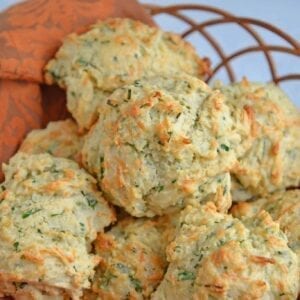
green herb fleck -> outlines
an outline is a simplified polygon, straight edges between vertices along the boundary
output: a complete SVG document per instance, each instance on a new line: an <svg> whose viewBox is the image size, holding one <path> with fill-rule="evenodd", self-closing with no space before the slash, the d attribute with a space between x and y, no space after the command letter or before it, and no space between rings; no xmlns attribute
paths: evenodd
<svg viewBox="0 0 300 300"><path fill-rule="evenodd" d="M136 278L131 275L129 277L131 282L135 289L135 291L139 293L142 292L142 286L140 281Z"/></svg>
<svg viewBox="0 0 300 300"><path fill-rule="evenodd" d="M140 80L135 80L134 82L134 86L137 87L141 87L142 85Z"/></svg>
<svg viewBox="0 0 300 300"><path fill-rule="evenodd" d="M107 102L108 105L113 107L117 107L118 105L114 103L113 102L111 99L108 99Z"/></svg>
<svg viewBox="0 0 300 300"><path fill-rule="evenodd" d="M164 190L164 186L163 185L159 185L155 187L155 190L159 192L163 191Z"/></svg>
<svg viewBox="0 0 300 300"><path fill-rule="evenodd" d="M13 245L16 252L19 252L19 242L15 242Z"/></svg>
<svg viewBox="0 0 300 300"><path fill-rule="evenodd" d="M131 98L131 91L132 93L131 89L128 89L127 100L130 100Z"/></svg>
<svg viewBox="0 0 300 300"><path fill-rule="evenodd" d="M80 222L79 225L80 223L81 231L85 231L85 225L84 224Z"/></svg>
<svg viewBox="0 0 300 300"><path fill-rule="evenodd" d="M25 219L34 214L42 210L43 209L32 209L28 211L27 211L22 214L22 218Z"/></svg>
<svg viewBox="0 0 300 300"><path fill-rule="evenodd" d="M180 281L193 280L195 279L195 274L192 272L187 271L183 271L178 273L178 278Z"/></svg>
<svg viewBox="0 0 300 300"><path fill-rule="evenodd" d="M62 213L56 213L49 215L52 217L63 215L64 211L60 212Z"/></svg>
<svg viewBox="0 0 300 300"><path fill-rule="evenodd" d="M176 119L178 119L181 115L181 113L179 113L176 115Z"/></svg>
<svg viewBox="0 0 300 300"><path fill-rule="evenodd" d="M98 202L97 199L96 199L88 193L86 193L83 191L81 191L81 193L85 198L88 204L88 206L92 208L92 209L96 209L95 208Z"/></svg>
<svg viewBox="0 0 300 300"><path fill-rule="evenodd" d="M177 179L174 179L170 182L174 184L175 182L176 184Z"/></svg>
<svg viewBox="0 0 300 300"><path fill-rule="evenodd" d="M224 150L228 152L230 149L226 144L221 144L220 147Z"/></svg>
<svg viewBox="0 0 300 300"><path fill-rule="evenodd" d="M116 265L119 270L123 273L128 273L129 272L129 268L125 265L121 263L117 263Z"/></svg>
<svg viewBox="0 0 300 300"><path fill-rule="evenodd" d="M100 282L100 287L103 288L108 287L108 286L110 283L112 279L117 278L117 276L116 276L110 272L109 272L105 274L104 273L103 277Z"/></svg>

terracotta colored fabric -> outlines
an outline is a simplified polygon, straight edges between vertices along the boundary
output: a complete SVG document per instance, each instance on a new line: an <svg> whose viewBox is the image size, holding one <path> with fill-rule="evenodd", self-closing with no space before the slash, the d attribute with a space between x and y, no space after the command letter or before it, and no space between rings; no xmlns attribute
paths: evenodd
<svg viewBox="0 0 300 300"><path fill-rule="evenodd" d="M0 80L0 99L1 103L0 110L0 131L1 135L0 140L0 152L1 162L7 161L16 150L26 133L35 128L38 128L42 126L42 117L43 115L41 99L41 93L39 85L32 83L22 81L4 80Z"/></svg>
<svg viewBox="0 0 300 300"><path fill-rule="evenodd" d="M16 150L19 144L27 132L34 128L39 128L52 120L64 119L68 114L65 107L65 94L56 87L39 86L43 81L43 68L47 62L56 52L65 36L72 32L83 32L92 24L99 20L111 17L128 17L140 20L148 24L154 25L152 19L135 0L54 0L30 0L12 7L0 14L0 135L0 163L5 162Z"/></svg>

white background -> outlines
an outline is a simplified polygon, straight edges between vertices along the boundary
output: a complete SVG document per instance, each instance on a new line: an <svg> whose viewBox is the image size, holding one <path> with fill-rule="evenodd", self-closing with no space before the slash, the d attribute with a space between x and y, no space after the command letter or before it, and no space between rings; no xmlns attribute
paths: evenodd
<svg viewBox="0 0 300 300"><path fill-rule="evenodd" d="M275 25L292 36L300 42L300 0L197 0L141 0L142 3L149 3L159 5L184 4L190 3L208 5L218 7L238 16L257 18ZM240 29L236 27L222 25L209 29L209 32L213 34L220 43L227 54L246 46L255 45L253 39L248 36ZM245 75L251 80L264 81L270 80L270 74L265 63L265 58L261 55L250 55L242 59L238 59L233 62L233 66L239 78ZM289 73L300 73L300 58L293 57L285 55L274 54L274 58L278 69L278 73L282 75ZM188 38L194 45L200 54L211 58L213 65L218 64L218 57L213 50L205 40L196 34ZM180 33L187 29L186 25L168 17L164 16L160 16L156 20L163 29ZM282 84L284 89L300 108L300 80ZM282 40L278 40L276 36L265 31L260 31L261 36L270 44L286 45ZM206 14L196 14L192 12L187 12L188 16L193 18L199 22L217 16ZM11 5L21 1L13 0L0 0L0 11ZM227 77L224 71L217 74L222 81L227 81ZM47 0L51 2L56 0Z"/></svg>

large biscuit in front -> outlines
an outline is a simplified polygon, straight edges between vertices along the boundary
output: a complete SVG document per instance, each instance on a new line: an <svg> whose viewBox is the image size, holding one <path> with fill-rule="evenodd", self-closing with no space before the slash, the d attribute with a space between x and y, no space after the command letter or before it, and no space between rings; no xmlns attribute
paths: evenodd
<svg viewBox="0 0 300 300"><path fill-rule="evenodd" d="M102 259L97 269L93 284L93 290L96 299L113 299L117 300L134 299L148 299L163 278L167 266L166 253L166 249L168 242L172 239L176 221L176 216L169 217L165 216L154 219L136 219L128 217L121 221L108 232L99 234L95 245L96 252Z"/></svg>
<svg viewBox="0 0 300 300"><path fill-rule="evenodd" d="M249 202L243 202L236 205L230 210L234 216L239 218L252 216L263 210L267 211L272 217L274 221L279 222L281 230L287 235L289 247L298 255L299 263L300 261L300 190L292 190L288 191L277 192L255 201Z"/></svg>
<svg viewBox="0 0 300 300"><path fill-rule="evenodd" d="M98 23L92 27L90 31L81 35L72 34L65 41L53 60L48 63L45 70L46 81L51 84L55 82L67 90L67 105L69 110L78 123L81 129L90 127L97 117L97 109L99 105L112 91L143 76L151 76L162 73L168 74L185 73L201 78L205 75L208 70L207 63L198 57L195 50L190 44L174 34L164 32L157 28L148 26L138 21L127 19L110 19Z"/></svg>
<svg viewBox="0 0 300 300"><path fill-rule="evenodd" d="M48 153L54 156L59 157L68 158L74 160L78 160L78 155L82 147L83 142L81 138L78 133L78 128L75 122L69 119L62 121L50 122L45 129L37 129L30 132L26 137L20 146L19 151L24 153L33 154Z"/></svg>
<svg viewBox="0 0 300 300"><path fill-rule="evenodd" d="M242 140L243 151L240 153L238 161L232 172L245 191L244 195L249 194L256 196L262 195L291 186L299 186L300 182L300 115L297 109L283 92L282 90L272 84L251 83L245 80L244 81L220 88L226 97L226 102L230 107L235 120L234 124L239 131L246 133L249 129L249 119L250 121L250 135L244 134ZM240 201L239 194L235 193L237 198L232 200Z"/></svg>
<svg viewBox="0 0 300 300"><path fill-rule="evenodd" d="M48 154L28 155L20 152L10 160L9 164L4 166L5 180L1 185L0 204L0 296L13 296L18 299L39 299L38 295L56 299L65 298L79 299L83 289L90 287L90 282L94 274L94 269L99 261L99 256L91 254L91 244L96 238L98 232L102 232L115 218L113 211L97 190L94 178L81 169L73 161L61 158L55 158Z"/></svg>
<svg viewBox="0 0 300 300"><path fill-rule="evenodd" d="M153 300L196 299L281 299L296 299L297 295L299 282L297 265L298 261L295 253L288 247L286 236L281 232L277 223L272 220L269 214L264 211L252 218L240 220L228 215L217 213L214 205L208 205L204 207L189 206L183 211L179 222L179 226L175 240L167 247L167 258L170 263L166 274L163 280L152 297Z"/></svg>
<svg viewBox="0 0 300 300"><path fill-rule="evenodd" d="M232 130L232 120L229 109L224 102L222 94L217 91L212 91L204 82L193 77L181 75L177 77L158 77L136 81L133 85L129 85L116 90L101 106L101 112L98 120L86 137L82 153L82 163L89 171L96 176L101 187L111 202L122 207L131 214L138 217L160 215L180 209L185 206L189 198L196 198L200 203L206 198L207 194L202 188L207 181L212 181L214 176L219 176L220 183L223 195L228 195L230 178L225 174L236 162L235 148L239 140ZM227 197L227 203L220 205L225 212L231 204L231 198Z"/></svg>

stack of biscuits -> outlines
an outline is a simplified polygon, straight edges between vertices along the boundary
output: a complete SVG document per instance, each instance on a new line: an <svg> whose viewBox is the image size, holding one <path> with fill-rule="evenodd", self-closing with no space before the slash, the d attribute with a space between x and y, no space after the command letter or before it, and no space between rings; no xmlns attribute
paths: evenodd
<svg viewBox="0 0 300 300"><path fill-rule="evenodd" d="M79 299L115 300L136 299L170 300L195 299L297 299L300 287L300 189L300 113L285 94L274 84L253 83L245 80L225 86L219 83L209 87L203 80L210 70L207 60L199 57L193 47L178 36L129 19L109 19L93 26L87 33L69 36L45 69L45 77L48 84L57 84L66 91L68 109L74 119L49 123L46 128L32 131L23 142L17 154L4 166L5 180L0 187L0 295L24 300Z"/></svg>

